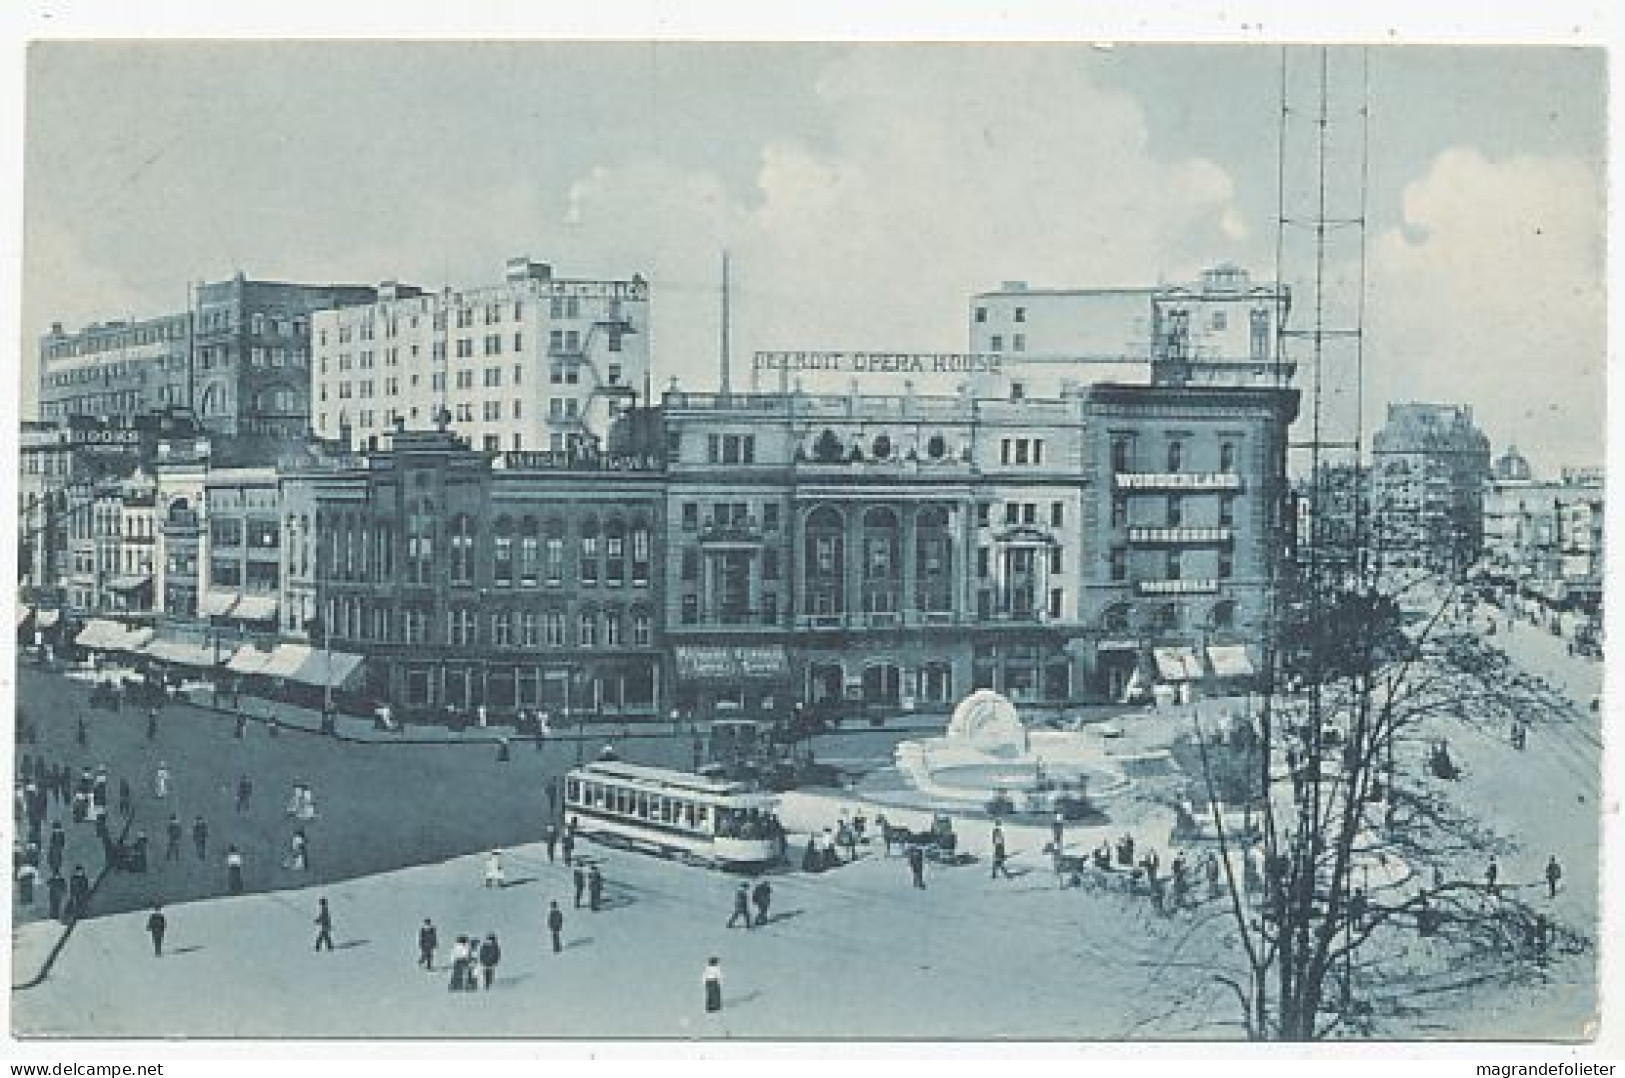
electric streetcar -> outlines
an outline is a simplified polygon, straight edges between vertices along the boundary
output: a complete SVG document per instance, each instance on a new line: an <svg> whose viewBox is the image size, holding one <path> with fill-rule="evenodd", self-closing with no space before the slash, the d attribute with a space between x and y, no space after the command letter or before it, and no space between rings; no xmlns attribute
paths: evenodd
<svg viewBox="0 0 1625 1078"><path fill-rule="evenodd" d="M775 814L778 797L755 790L743 783L713 780L692 773L601 759L569 771L564 784L564 810L579 836L726 868L750 868L775 863L783 857L785 837Z"/></svg>

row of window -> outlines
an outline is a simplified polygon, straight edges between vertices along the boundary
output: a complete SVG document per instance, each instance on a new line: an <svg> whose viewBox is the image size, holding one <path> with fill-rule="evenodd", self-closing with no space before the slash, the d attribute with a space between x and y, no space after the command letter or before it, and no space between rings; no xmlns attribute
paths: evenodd
<svg viewBox="0 0 1625 1078"><path fill-rule="evenodd" d="M1139 450L1139 440L1135 435L1115 435L1111 442L1111 459L1113 472L1133 472L1139 470L1142 455ZM1167 473L1178 473L1190 464L1186 452L1187 445L1185 440L1176 438L1167 442L1162 462ZM1237 446L1235 442L1226 440L1218 444L1217 469L1196 468L1197 471L1214 470L1223 473L1234 473L1237 461Z"/></svg>
<svg viewBox="0 0 1625 1078"><path fill-rule="evenodd" d="M1163 525L1170 527L1182 527L1186 521L1185 509L1188 499L1179 495L1168 495L1166 501ZM1231 494L1219 494L1218 499L1218 527L1229 527L1234 525L1236 496ZM1114 529L1128 526L1128 497L1118 494L1113 496L1111 504L1111 525Z"/></svg>
<svg viewBox="0 0 1625 1078"><path fill-rule="evenodd" d="M1129 552L1124 547L1113 547L1109 553L1110 574L1113 582L1122 582L1129 580ZM1171 550L1164 553L1161 568L1162 576L1157 579L1180 580L1186 563L1186 552ZM1230 579L1234 573L1234 554L1230 549L1221 547L1217 552L1215 575L1217 579ZM1140 565L1148 569L1148 560L1154 556L1149 552L1138 552L1137 558ZM1196 556L1205 558L1207 552L1196 552Z"/></svg>
<svg viewBox="0 0 1625 1078"><path fill-rule="evenodd" d="M410 645L445 644L467 648L486 644L498 648L578 647L583 648L648 647L652 644L653 622L650 612L613 609L579 611L572 619L563 610L481 612L471 607L447 608L443 621L435 625L429 611L421 608L396 608L334 597L327 601L327 617L334 639L363 640ZM431 639L431 631L441 628L444 634Z"/></svg>

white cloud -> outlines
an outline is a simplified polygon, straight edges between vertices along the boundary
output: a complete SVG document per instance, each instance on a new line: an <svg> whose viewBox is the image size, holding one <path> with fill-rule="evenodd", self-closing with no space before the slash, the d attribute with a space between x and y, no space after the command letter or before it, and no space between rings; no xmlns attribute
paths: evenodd
<svg viewBox="0 0 1625 1078"><path fill-rule="evenodd" d="M1373 238L1367 371L1369 399L1429 399L1472 402L1478 423L1498 446L1519 441L1539 469L1554 471L1564 463L1599 463L1603 457L1605 352L1604 201L1595 170L1573 158L1521 156L1492 161L1474 148L1455 147L1438 154L1425 174L1404 189L1404 223Z"/></svg>
<svg viewBox="0 0 1625 1078"><path fill-rule="evenodd" d="M819 99L830 112L832 140L819 148L789 138L763 146L752 190L733 196L716 176L654 160L595 170L571 188L570 222L599 249L624 249L634 265L648 265L654 279L659 367L694 388L715 383L717 253L726 245L735 254L735 356L756 348L803 347L954 348L964 346L966 299L1011 277L1052 285L1145 283L1165 274L1187 274L1234 251L1248 231L1226 171L1199 157L1162 161L1149 152L1144 117L1132 98L1096 85L1076 56L1037 48L896 50L885 47L851 51L828 66L818 81Z"/></svg>

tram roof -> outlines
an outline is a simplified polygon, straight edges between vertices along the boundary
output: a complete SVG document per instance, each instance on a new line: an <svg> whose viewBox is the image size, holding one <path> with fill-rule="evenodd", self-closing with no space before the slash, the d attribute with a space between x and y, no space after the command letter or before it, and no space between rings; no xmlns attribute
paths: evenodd
<svg viewBox="0 0 1625 1078"><path fill-rule="evenodd" d="M594 761L576 769L575 773L584 776L632 780L677 790L714 795L738 795L758 792L745 783L710 779L690 772L615 761Z"/></svg>

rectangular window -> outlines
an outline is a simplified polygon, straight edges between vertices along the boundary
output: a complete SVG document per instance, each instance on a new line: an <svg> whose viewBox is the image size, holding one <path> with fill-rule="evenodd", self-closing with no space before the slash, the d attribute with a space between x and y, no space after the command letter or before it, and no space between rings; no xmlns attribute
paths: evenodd
<svg viewBox="0 0 1625 1078"><path fill-rule="evenodd" d="M1063 527L1064 521L1064 502L1056 501L1051 504L1050 523L1050 527L1057 528Z"/></svg>
<svg viewBox="0 0 1625 1078"><path fill-rule="evenodd" d="M975 310L974 318L976 323L981 324L985 324L987 320L987 311L986 307L978 306Z"/></svg>
<svg viewBox="0 0 1625 1078"><path fill-rule="evenodd" d="M1059 620L1063 615L1064 592L1061 588L1050 589L1049 595L1048 616L1052 619Z"/></svg>
<svg viewBox="0 0 1625 1078"><path fill-rule="evenodd" d="M978 578L985 579L990 575L990 567L991 553L989 548L984 546L977 549L977 574Z"/></svg>
<svg viewBox="0 0 1625 1078"><path fill-rule="evenodd" d="M1221 579L1229 579L1233 574L1233 552L1228 549L1221 549L1218 554L1217 576Z"/></svg>
<svg viewBox="0 0 1625 1078"><path fill-rule="evenodd" d="M1127 579L1127 553L1123 548L1113 548L1110 553L1110 574L1112 580L1120 582Z"/></svg>
<svg viewBox="0 0 1625 1078"><path fill-rule="evenodd" d="M1235 505L1235 499L1233 495L1225 494L1219 497L1219 524L1223 527L1230 527L1234 525Z"/></svg>
<svg viewBox="0 0 1625 1078"><path fill-rule="evenodd" d="M698 530L699 512L699 504L692 502L683 503L681 510L682 530L686 532L694 532Z"/></svg>
<svg viewBox="0 0 1625 1078"><path fill-rule="evenodd" d="M1113 495L1111 502L1110 527L1119 528L1125 526L1127 518L1127 499L1122 495Z"/></svg>
<svg viewBox="0 0 1625 1078"><path fill-rule="evenodd" d="M1166 579L1171 580L1181 580L1182 558L1179 551L1175 550L1167 552Z"/></svg>
<svg viewBox="0 0 1625 1078"><path fill-rule="evenodd" d="M1183 523L1183 502L1179 496L1169 496L1167 500L1167 515L1166 522L1168 527L1180 527Z"/></svg>
<svg viewBox="0 0 1625 1078"><path fill-rule="evenodd" d="M999 334L995 334L990 337L990 350L993 352L1003 352L1003 337Z"/></svg>
<svg viewBox="0 0 1625 1078"><path fill-rule="evenodd" d="M1012 335L1012 351L1021 352L1026 351L1026 336L1020 332Z"/></svg>

